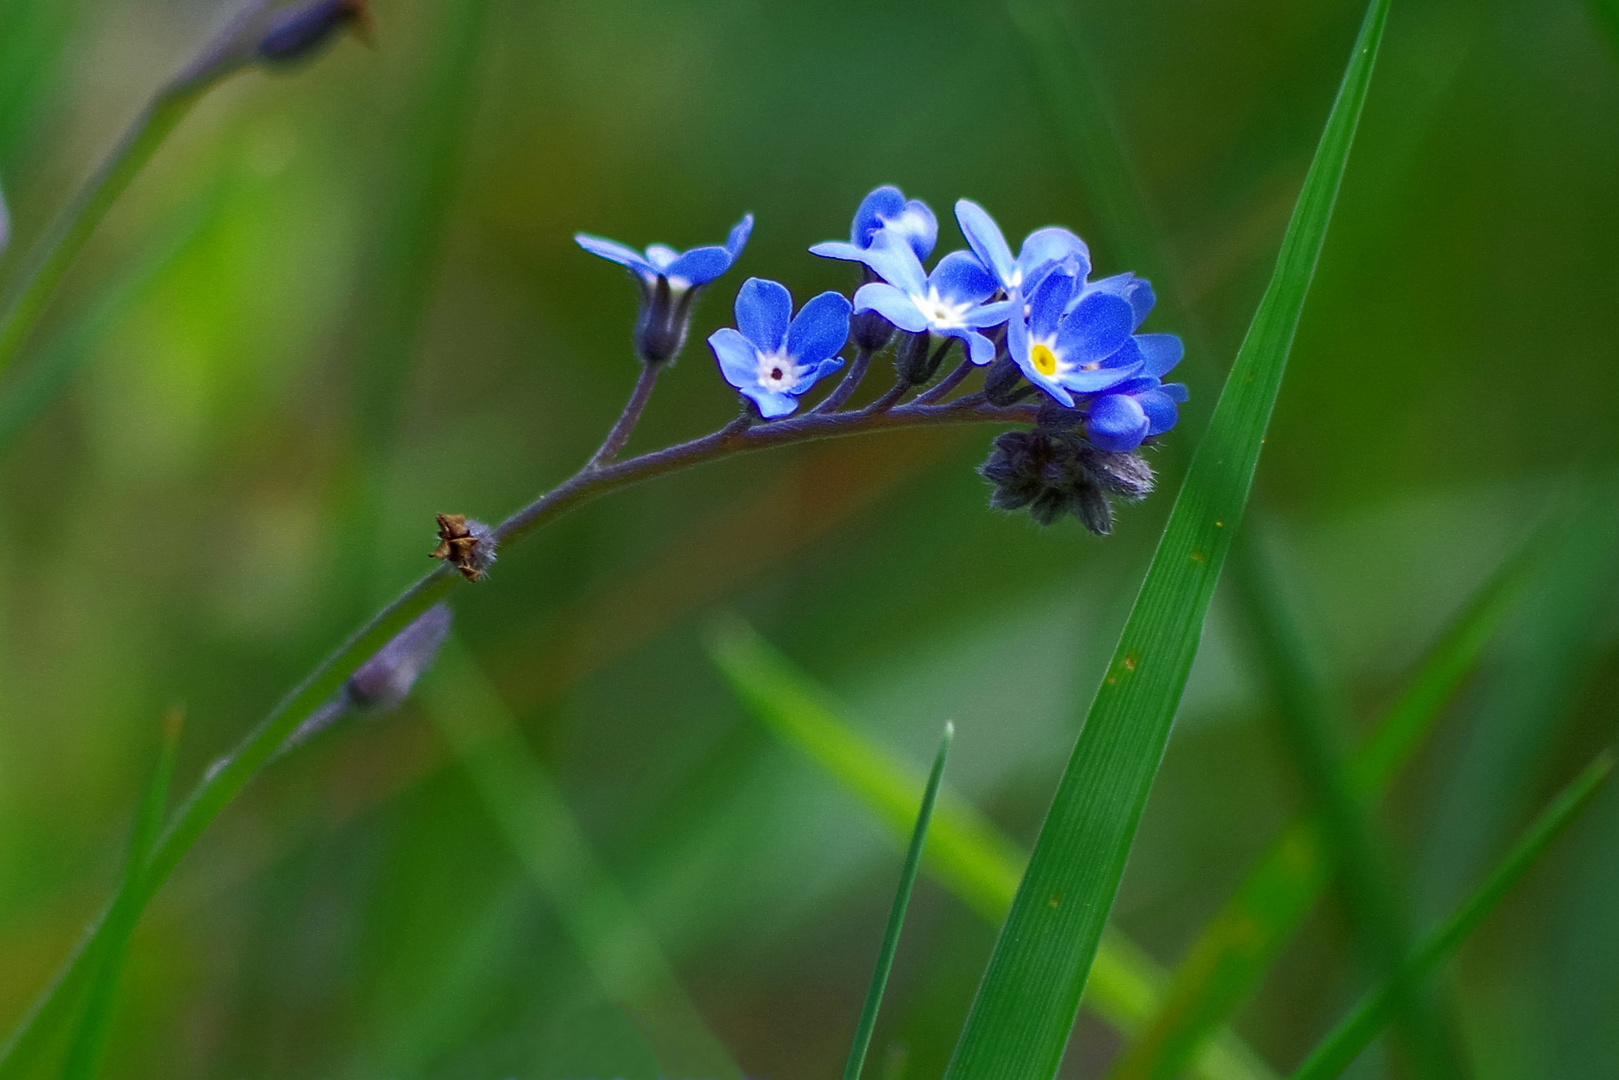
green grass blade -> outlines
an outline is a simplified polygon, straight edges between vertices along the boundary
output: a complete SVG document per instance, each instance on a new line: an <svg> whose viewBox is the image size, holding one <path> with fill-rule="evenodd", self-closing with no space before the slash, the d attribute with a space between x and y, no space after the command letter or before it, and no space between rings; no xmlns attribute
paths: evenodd
<svg viewBox="0 0 1619 1080"><path fill-rule="evenodd" d="M555 907L563 927L602 990L639 1022L649 1046L657 1053L667 1076L742 1080L742 1072L706 1025L685 993L655 937L601 863L556 786L522 738L509 712L472 657L451 637L421 689L421 702L454 748L486 808L526 870Z"/></svg>
<svg viewBox="0 0 1619 1080"><path fill-rule="evenodd" d="M108 916L109 931L99 946L80 1018L71 1040L62 1074L63 1080L91 1080L98 1073L104 1056L119 980L126 962L131 937L139 918L138 884L162 825L182 729L183 714L175 709L165 719L162 728L158 759L137 812L125 870Z"/></svg>
<svg viewBox="0 0 1619 1080"><path fill-rule="evenodd" d="M856 1034L844 1072L844 1080L859 1080L871 1041L881 1003L895 957L902 928L914 886L954 732L953 725L947 723L923 795L876 966L858 1024Z"/></svg>
<svg viewBox="0 0 1619 1080"><path fill-rule="evenodd" d="M1364 102L1388 10L1388 0L1372 0L1333 108L1284 238L1276 268L1192 464L1107 674L1091 708L948 1069L949 1080L1013 1077L1032 1080L1054 1076L1062 1060L1083 991L1197 648L1213 590L1245 505L1301 312L1317 265Z"/></svg>
<svg viewBox="0 0 1619 1080"><path fill-rule="evenodd" d="M1424 941L1408 961L1408 979L1422 978L1439 967L1468 937L1513 886L1580 814L1610 775L1614 766L1612 754L1605 752L1590 764L1541 815L1497 869ZM1330 1080L1350 1065L1394 1014L1395 988L1387 984L1362 1000L1292 1075L1292 1080Z"/></svg>
<svg viewBox="0 0 1619 1080"><path fill-rule="evenodd" d="M861 734L824 690L740 620L717 627L710 640L710 656L749 711L785 743L799 751L868 806L888 825L897 840L904 841L924 781L904 759ZM924 871L993 925L1004 919L1027 863L1027 854L974 807L947 787L941 791L923 862ZM1123 934L1110 927L1104 934L1084 997L1084 1004L1123 1035L1134 1035L1155 1012L1165 975L1154 962ZM1197 1054L1194 1071L1203 1080L1262 1080L1272 1074L1255 1053L1230 1032L1217 1030Z"/></svg>
<svg viewBox="0 0 1619 1080"><path fill-rule="evenodd" d="M1259 553L1262 542L1251 525L1248 538L1238 546L1232 570L1278 706L1279 727L1319 817L1322 835L1336 867L1358 952L1374 981L1388 981L1402 1043L1422 1076L1452 1078L1462 1075L1436 1002L1421 984L1411 981L1406 959L1411 949L1411 934L1383 841L1351 777L1342 743L1351 725L1350 712L1334 689L1283 594L1276 562Z"/></svg>
<svg viewBox="0 0 1619 1080"><path fill-rule="evenodd" d="M1256 863L1232 897L1207 924L1176 969L1158 1011L1114 1066L1109 1080L1173 1080L1249 994L1326 887L1329 867L1314 817L1301 816L1290 823ZM1517 609L1527 583L1545 555L1545 535L1531 539L1499 567L1434 646L1349 768L1362 798L1379 798L1431 731L1508 614Z"/></svg>

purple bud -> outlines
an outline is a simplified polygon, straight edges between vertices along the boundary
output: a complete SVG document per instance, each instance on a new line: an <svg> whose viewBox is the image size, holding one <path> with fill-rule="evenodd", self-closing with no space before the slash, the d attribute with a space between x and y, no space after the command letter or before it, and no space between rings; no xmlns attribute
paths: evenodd
<svg viewBox="0 0 1619 1080"><path fill-rule="evenodd" d="M258 43L256 51L260 58L271 64L293 63L312 55L344 29L352 29L364 38L369 38L372 23L367 7L367 0L313 0L277 13L268 30Z"/></svg>

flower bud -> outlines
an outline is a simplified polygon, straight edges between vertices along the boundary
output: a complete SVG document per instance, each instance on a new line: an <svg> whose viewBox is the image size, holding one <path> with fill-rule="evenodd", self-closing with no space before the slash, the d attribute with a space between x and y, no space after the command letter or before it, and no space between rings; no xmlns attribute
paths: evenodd
<svg viewBox="0 0 1619 1080"><path fill-rule="evenodd" d="M405 701L417 680L435 659L451 628L452 611L446 603L440 602L407 626L355 671L340 691L311 714L287 740L277 753L283 754L303 744L315 735L356 711L379 715L395 709Z"/></svg>
<svg viewBox="0 0 1619 1080"><path fill-rule="evenodd" d="M998 407L1004 407L1013 404L1024 395L1019 393L1022 376L1020 370L1007 354L1001 353L990 365L985 376L984 392L987 400Z"/></svg>
<svg viewBox="0 0 1619 1080"><path fill-rule="evenodd" d="M850 321L850 338L858 348L868 353L875 353L885 347L892 340L896 327L874 309L854 314ZM863 284L882 280L868 267L863 267Z"/></svg>
<svg viewBox="0 0 1619 1080"><path fill-rule="evenodd" d="M1098 449L1077 436L1042 424L1029 431L1007 432L996 438L991 456L979 470L995 487L990 499L992 507L1010 512L1024 508L1039 525L1050 525L1070 513L1095 534L1106 535L1113 531L1114 513L1110 496L1138 502L1153 490L1154 477L1151 468L1140 455L1112 453Z"/></svg>
<svg viewBox="0 0 1619 1080"><path fill-rule="evenodd" d="M700 287L693 286L677 289L671 287L668 277L659 275L649 283L639 278L642 288L642 302L635 331L635 347L640 358L649 365L671 361L681 352L686 341L695 299Z"/></svg>
<svg viewBox="0 0 1619 1080"><path fill-rule="evenodd" d="M930 358L932 342L929 332L907 333L901 338L895 356L895 368L900 379L910 385L920 385L929 379L938 363Z"/></svg>
<svg viewBox="0 0 1619 1080"><path fill-rule="evenodd" d="M276 13L256 49L257 56L267 63L275 65L294 63L313 55L342 31L352 29L363 38L369 39L372 23L366 0L311 0Z"/></svg>

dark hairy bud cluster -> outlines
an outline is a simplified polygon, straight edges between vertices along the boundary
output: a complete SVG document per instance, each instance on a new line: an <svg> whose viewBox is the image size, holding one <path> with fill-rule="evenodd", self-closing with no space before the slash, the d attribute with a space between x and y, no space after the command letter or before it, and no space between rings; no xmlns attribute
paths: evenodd
<svg viewBox="0 0 1619 1080"><path fill-rule="evenodd" d="M996 487L991 497L991 506L1008 512L1026 508L1032 518L1041 525L1049 525L1070 513L1088 529L1101 536L1111 533L1114 521L1112 497L1137 502L1153 491L1154 475L1148 463L1137 453L1121 454L1100 450L1074 434L1036 429L1003 433L995 440L993 452L979 472Z"/></svg>

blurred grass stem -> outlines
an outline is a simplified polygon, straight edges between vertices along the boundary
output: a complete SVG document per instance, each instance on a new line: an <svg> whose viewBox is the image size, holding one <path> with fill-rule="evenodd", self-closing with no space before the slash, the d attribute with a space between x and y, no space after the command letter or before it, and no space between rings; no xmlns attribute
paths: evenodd
<svg viewBox="0 0 1619 1080"><path fill-rule="evenodd" d="M265 0L258 0L228 24L174 77L159 89L28 256L0 311L0 375L8 369L44 312L55 289L108 211L169 135L208 91L251 61L256 40L252 31L269 5Z"/></svg>

